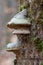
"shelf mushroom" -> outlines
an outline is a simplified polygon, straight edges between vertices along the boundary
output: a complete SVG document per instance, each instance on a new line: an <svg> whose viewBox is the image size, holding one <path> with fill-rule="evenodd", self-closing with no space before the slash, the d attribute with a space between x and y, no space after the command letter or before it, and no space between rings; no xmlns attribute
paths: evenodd
<svg viewBox="0 0 43 65"><path fill-rule="evenodd" d="M27 34L30 34L30 31L25 29L15 29L13 32L14 36L15 34L18 35L25 34L23 35Z"/></svg>
<svg viewBox="0 0 43 65"><path fill-rule="evenodd" d="M31 20L29 18L26 18L26 15L27 15L26 9L23 10L17 14L11 20L10 22L9 21L7 25L9 28L14 29L14 32L13 33L14 35L17 35L18 39L16 40L16 42L13 43L10 43L7 45L7 51L14 52L16 55L17 56L17 60L21 59L26 56L25 55L28 57L27 55L28 55L28 52L27 52L27 55L26 55L26 50L28 50L27 47L30 46L28 44L29 43L29 34L30 34L30 30L31 30ZM26 47L26 46L28 46ZM23 63L21 62L21 63Z"/></svg>
<svg viewBox="0 0 43 65"><path fill-rule="evenodd" d="M24 28L30 26L31 26L30 20L31 19L27 18L26 17L27 14L26 9L23 10L17 14L12 18L10 22L8 22L7 26L10 28L15 28L13 29L18 28L16 29L20 28Z"/></svg>
<svg viewBox="0 0 43 65"><path fill-rule="evenodd" d="M26 48L24 47L28 44L26 43L29 43L29 39L30 31L27 29L14 29L13 34L18 36L19 41L21 41L21 44L20 53L23 58L25 55Z"/></svg>
<svg viewBox="0 0 43 65"><path fill-rule="evenodd" d="M20 43L19 39L17 39L16 42L12 43L8 43L7 46L6 50L9 52L14 52L18 58L19 55L20 57L20 51L21 41Z"/></svg>
<svg viewBox="0 0 43 65"><path fill-rule="evenodd" d="M18 38L21 43L21 44L25 43L28 43L28 39L30 32L29 28L31 27L31 20L28 18L26 18L27 13L26 9L23 9L22 11L17 14L12 18L10 22L8 22L7 26L10 28L14 29L13 35L14 34L15 35L16 34ZM18 51L20 48L18 48L15 46L14 45L14 49L11 50L15 52L15 50ZM10 44L8 44L7 47L10 45L12 46L14 43ZM16 54L17 53L19 52L16 52ZM17 44L16 42L15 44ZM18 43L18 45L19 45L19 44ZM25 46L25 45L24 44L24 46ZM15 47L16 47L17 48L15 48ZM22 46L22 45L21 45L21 46Z"/></svg>

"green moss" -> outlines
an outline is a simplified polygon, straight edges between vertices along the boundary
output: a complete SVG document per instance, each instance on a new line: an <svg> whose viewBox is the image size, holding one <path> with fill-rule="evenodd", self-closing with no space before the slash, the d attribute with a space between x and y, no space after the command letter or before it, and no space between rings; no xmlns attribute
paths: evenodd
<svg viewBox="0 0 43 65"><path fill-rule="evenodd" d="M43 63L42 61L40 65L43 65Z"/></svg>
<svg viewBox="0 0 43 65"><path fill-rule="evenodd" d="M39 51L43 50L42 49L42 45L41 44L37 44L36 46L36 50Z"/></svg>
<svg viewBox="0 0 43 65"><path fill-rule="evenodd" d="M42 50L41 56L43 56L43 52Z"/></svg>
<svg viewBox="0 0 43 65"><path fill-rule="evenodd" d="M19 5L19 11L22 11L24 9L25 5L23 3L20 7Z"/></svg>
<svg viewBox="0 0 43 65"><path fill-rule="evenodd" d="M36 37L34 37L33 40L35 44L35 48L37 51L41 51L43 48L43 42L40 38Z"/></svg>

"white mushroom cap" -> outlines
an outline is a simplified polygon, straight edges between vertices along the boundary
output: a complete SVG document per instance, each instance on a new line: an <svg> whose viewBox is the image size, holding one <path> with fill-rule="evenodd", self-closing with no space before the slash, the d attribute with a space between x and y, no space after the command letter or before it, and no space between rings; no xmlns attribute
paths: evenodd
<svg viewBox="0 0 43 65"><path fill-rule="evenodd" d="M27 15L26 9L23 9L23 10L14 16L14 18L18 18L22 19L25 18L26 14Z"/></svg>
<svg viewBox="0 0 43 65"><path fill-rule="evenodd" d="M17 38L16 42L12 43L8 43L7 48L7 49L18 48L20 47L21 43Z"/></svg>
<svg viewBox="0 0 43 65"><path fill-rule="evenodd" d="M24 16L28 14L26 14L26 9L25 9L23 10L17 14L12 18L10 22L9 21L7 25L9 28L13 28L17 27L17 29L19 25L20 27L18 28L23 27L20 25L26 25L24 26L28 25L27 26L31 25L30 20L31 19L28 19Z"/></svg>

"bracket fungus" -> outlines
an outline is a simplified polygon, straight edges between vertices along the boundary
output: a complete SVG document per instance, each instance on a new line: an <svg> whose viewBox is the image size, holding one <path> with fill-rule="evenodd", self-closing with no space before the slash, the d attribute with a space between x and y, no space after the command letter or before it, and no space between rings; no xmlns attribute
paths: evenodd
<svg viewBox="0 0 43 65"><path fill-rule="evenodd" d="M30 34L30 31L25 29L16 29L18 30L15 29L13 33L14 35L17 34L15 35L26 34Z"/></svg>
<svg viewBox="0 0 43 65"><path fill-rule="evenodd" d="M17 57L20 55L20 51L21 41L20 43L18 39L17 38L16 42L12 43L8 43L6 50L9 52L11 52L15 53Z"/></svg>
<svg viewBox="0 0 43 65"><path fill-rule="evenodd" d="M8 22L7 26L10 28L15 28L13 29L18 28L16 29L21 28L27 27L31 25L30 20L29 18L26 18L27 12L26 14L26 9L23 10L17 14L12 18L10 22Z"/></svg>
<svg viewBox="0 0 43 65"><path fill-rule="evenodd" d="M12 52L14 52L16 55L17 60L18 60L22 58L23 58L23 55L25 58L25 54L27 57L25 50L26 52L27 48L26 46L30 46L28 45L29 41L29 36L31 28L31 20L25 16L27 15L26 9L25 9L23 10L17 14L12 18L10 22L8 22L7 26L12 29L14 29L13 34L18 36L17 37L17 38L16 42L12 43L8 43L7 47L7 51Z"/></svg>

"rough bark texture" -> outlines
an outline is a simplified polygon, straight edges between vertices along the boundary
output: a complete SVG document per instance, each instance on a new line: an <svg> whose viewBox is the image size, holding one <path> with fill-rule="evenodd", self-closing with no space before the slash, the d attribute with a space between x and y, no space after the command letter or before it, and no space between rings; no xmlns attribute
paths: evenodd
<svg viewBox="0 0 43 65"><path fill-rule="evenodd" d="M37 52L34 48L34 44L31 42L30 41L29 35L18 35L19 40L21 41L20 54L21 55L17 58L16 62L17 60L16 64L17 62L17 65L39 65L42 60L43 62L43 56L42 59L39 53L37 53Z"/></svg>
<svg viewBox="0 0 43 65"><path fill-rule="evenodd" d="M21 40L22 44L21 45L20 52L21 56L17 59L17 65L39 65L42 60L43 62L43 57L41 57L41 52L37 52L35 49L35 48L34 44L30 41L30 39L29 35L19 35L19 39ZM32 30L31 34L32 32L32 36L39 36L42 40L43 38L43 33L42 24L39 23L41 22L42 22L43 18L42 16L40 17L41 12L43 15L42 10L43 12L43 6L42 8L43 5L42 0L31 0L31 2L29 2L29 0L28 1L30 5L30 7L27 7L28 18L29 16L32 20L32 27L31 32ZM40 25L41 25L41 26L40 27ZM40 21L40 22L39 22L39 21Z"/></svg>

